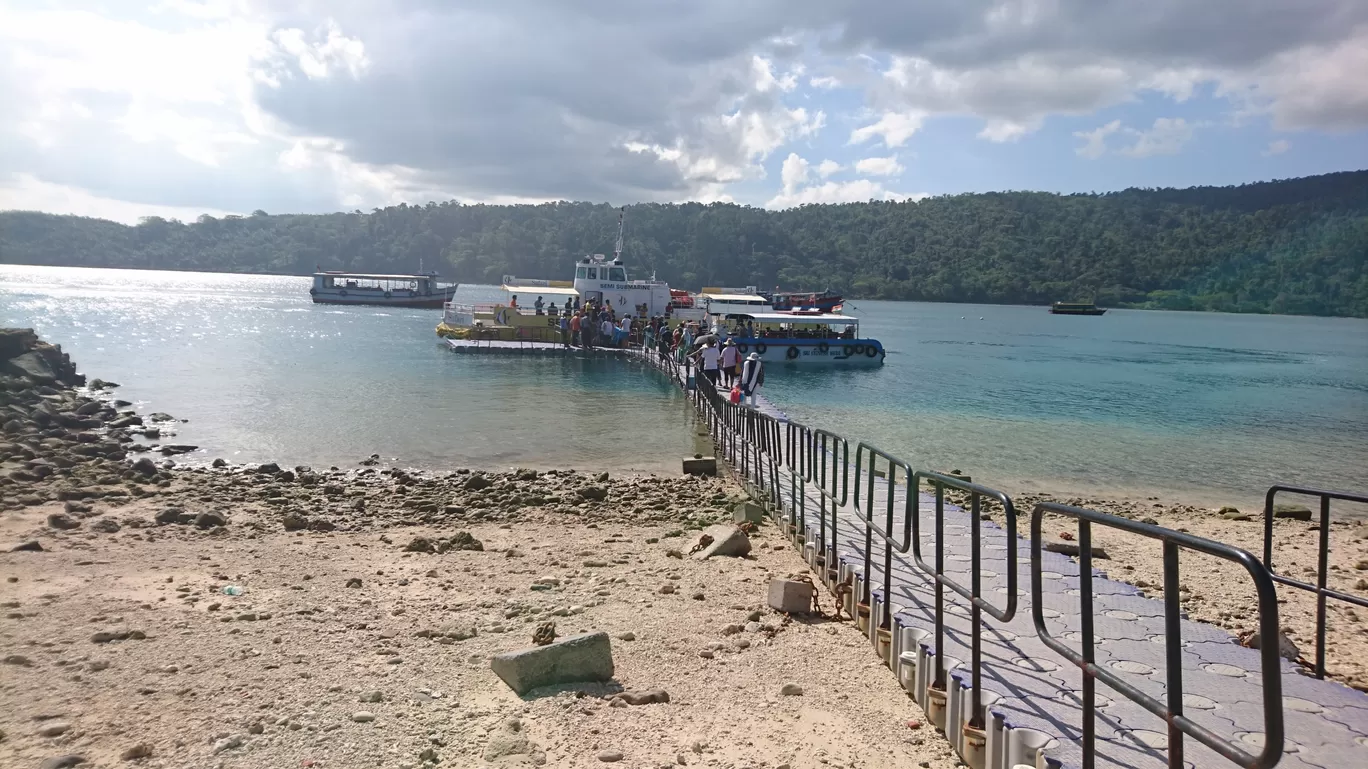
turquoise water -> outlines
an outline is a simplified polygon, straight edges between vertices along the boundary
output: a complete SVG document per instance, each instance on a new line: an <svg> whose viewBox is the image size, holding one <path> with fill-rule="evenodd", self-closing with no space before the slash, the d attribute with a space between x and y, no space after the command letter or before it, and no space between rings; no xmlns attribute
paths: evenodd
<svg viewBox="0 0 1368 769"><path fill-rule="evenodd" d="M795 418L866 441L927 469L958 469L1012 491L1043 490L1159 495L1198 502L1253 501L1275 480L1364 489L1368 476L1368 322L1357 320L1111 310L1105 317L1050 316L1043 308L855 301L865 334L880 339L890 351L883 368L855 371L770 368L765 393ZM693 452L687 405L660 377L623 362L526 360L457 356L438 349L433 331L438 311L312 306L306 278L5 266L0 268L0 323L33 327L71 352L85 372L123 383L122 397L188 419L177 440L204 446L201 458L349 466L372 453L418 467L575 466L678 472L679 456ZM463 287L460 295L473 301L497 296L490 287Z"/></svg>

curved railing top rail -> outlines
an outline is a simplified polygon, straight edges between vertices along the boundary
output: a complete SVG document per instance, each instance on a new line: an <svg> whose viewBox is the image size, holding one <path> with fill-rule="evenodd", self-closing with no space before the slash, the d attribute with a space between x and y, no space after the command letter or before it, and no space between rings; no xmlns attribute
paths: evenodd
<svg viewBox="0 0 1368 769"><path fill-rule="evenodd" d="M1018 548L1016 544L1016 511L1010 496L1001 491L957 477L929 471L918 471L913 474L908 493L909 499L913 499L914 540L912 553L915 563L923 570L964 598L985 611L1000 622L1009 622L1015 617L1018 601ZM937 490L936 505L944 505L943 489L950 488L971 494L970 524L974 527L975 555L977 550L980 513L979 498L986 497L996 500L1005 510L1006 554L1006 604L1001 608L994 606L979 595L925 562L921 553L920 540L920 490L922 481L929 481ZM943 536L943 531L937 530L937 541ZM976 558L972 568L977 572L978 564Z"/></svg>
<svg viewBox="0 0 1368 769"><path fill-rule="evenodd" d="M1279 627L1276 588L1271 573L1257 557L1242 549L1185 533L1083 508L1048 502L1038 503L1031 514L1031 579L1033 623L1040 641L1084 671L1084 765L1089 768L1095 755L1093 681L1099 680L1168 723L1169 767L1183 767L1182 735L1188 735L1245 769L1270 769L1280 761L1285 743L1279 643L1271 641L1261 644L1260 653L1264 719L1264 743L1262 751L1255 756L1183 715L1182 656L1179 593L1179 548L1191 550L1233 562L1244 568L1254 582L1257 598L1259 631L1263 639L1278 639ZM1164 589L1167 704L1146 694L1093 659L1092 606L1091 523L1162 541L1164 549ZM1083 653L1076 652L1051 635L1045 624L1042 579L1043 514L1052 513L1077 520L1081 585L1079 589Z"/></svg>

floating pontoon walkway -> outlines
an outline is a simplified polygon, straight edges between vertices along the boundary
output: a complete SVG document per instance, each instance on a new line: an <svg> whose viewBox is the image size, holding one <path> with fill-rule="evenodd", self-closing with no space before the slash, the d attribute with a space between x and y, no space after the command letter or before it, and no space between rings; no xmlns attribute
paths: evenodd
<svg viewBox="0 0 1368 769"><path fill-rule="evenodd" d="M761 499L828 587L835 591L893 673L973 769L1077 768L1117 769L1255 767L1338 769L1368 767L1368 696L1334 681L1318 679L1277 656L1276 643L1263 651L1245 648L1224 630L1185 619L1177 597L1181 554L1190 561L1194 550L1239 562L1248 570L1261 602L1250 609L1268 638L1277 635L1276 590L1292 590L1251 554L1171 530L1075 508L1047 504L1023 513L1013 531L1027 530L1046 512L1080 520L1077 542L1086 550L1093 526L1115 527L1149 539L1170 560L1159 599L1090 567L1090 560L1043 551L1040 526L1023 538L978 514L934 498L908 489L954 489L982 500L1010 500L998 492L954 477L918 472L877 449L790 421L768 401L758 411L732 405L704 384L691 394L723 457ZM655 365L678 383L686 381L677 366L655 360ZM1330 498L1367 500L1360 496L1297 490L1322 495L1327 522ZM974 700L975 645L978 649L979 702ZM1281 741L1282 751L1264 749Z"/></svg>

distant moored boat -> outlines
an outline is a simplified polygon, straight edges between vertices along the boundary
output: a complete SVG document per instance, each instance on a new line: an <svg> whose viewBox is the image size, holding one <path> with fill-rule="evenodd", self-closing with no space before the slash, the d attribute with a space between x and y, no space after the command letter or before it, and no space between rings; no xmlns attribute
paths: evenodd
<svg viewBox="0 0 1368 769"><path fill-rule="evenodd" d="M1075 315L1104 315L1107 309L1099 308L1094 303L1070 302L1054 302L1051 306L1050 311L1052 314Z"/></svg>
<svg viewBox="0 0 1368 769"><path fill-rule="evenodd" d="M375 274L328 271L315 273L310 293L314 303L389 306L416 308L440 308L454 296L457 286L439 284L435 273L405 274Z"/></svg>

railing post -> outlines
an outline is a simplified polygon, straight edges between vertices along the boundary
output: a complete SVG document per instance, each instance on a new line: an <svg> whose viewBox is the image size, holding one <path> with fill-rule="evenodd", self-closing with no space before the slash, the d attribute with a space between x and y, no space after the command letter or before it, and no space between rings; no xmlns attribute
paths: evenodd
<svg viewBox="0 0 1368 769"><path fill-rule="evenodd" d="M1176 543L1166 540L1163 545L1165 612L1166 673L1167 705L1169 713L1168 724L1168 744L1169 766L1178 769L1184 768L1184 734L1178 724L1183 715L1183 691L1182 656L1179 563L1179 549Z"/></svg>
<svg viewBox="0 0 1368 769"><path fill-rule="evenodd" d="M1083 713L1083 751L1084 769L1093 769L1095 765L1096 745L1095 715L1096 685L1094 677L1087 672L1086 667L1095 663L1092 578L1091 523L1085 520L1078 520L1080 616L1082 656L1085 667L1082 683Z"/></svg>

